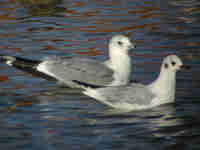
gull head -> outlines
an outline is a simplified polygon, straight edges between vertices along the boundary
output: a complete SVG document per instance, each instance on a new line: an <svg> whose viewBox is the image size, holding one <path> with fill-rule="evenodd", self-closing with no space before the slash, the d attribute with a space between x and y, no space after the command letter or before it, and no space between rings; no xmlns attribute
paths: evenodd
<svg viewBox="0 0 200 150"><path fill-rule="evenodd" d="M122 53L120 54L128 54L129 52L129 50L136 48L136 47L127 36L121 35L115 35L117 36L113 36L110 41L109 44L109 49L112 56L112 53L118 54Z"/></svg>
<svg viewBox="0 0 200 150"><path fill-rule="evenodd" d="M182 68L183 68L183 64L181 60L178 56L174 55L170 55L166 57L163 61L162 68L166 69L164 70L169 70L173 72L176 72Z"/></svg>

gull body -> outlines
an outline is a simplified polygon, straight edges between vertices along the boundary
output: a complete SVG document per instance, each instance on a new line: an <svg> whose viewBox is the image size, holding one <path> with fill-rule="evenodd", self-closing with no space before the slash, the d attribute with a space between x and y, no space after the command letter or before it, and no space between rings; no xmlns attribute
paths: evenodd
<svg viewBox="0 0 200 150"><path fill-rule="evenodd" d="M151 83L147 85L140 84L135 83L131 83L127 85L122 86L108 87L92 87L92 86L85 83L74 81L75 82L80 85L81 85L84 90L83 93L105 104L114 108L120 109L128 111L135 110L146 109L154 107L163 104L170 103L174 102L175 98L176 75L176 73L183 65L182 61L181 60L178 56L174 55L170 55L165 58L164 59L162 64L161 67L160 73L157 79Z"/></svg>
<svg viewBox="0 0 200 150"><path fill-rule="evenodd" d="M129 51L136 47L130 40L127 36L121 35L117 35L112 37L109 43L109 59L104 62L92 59L89 59L85 57L50 57L40 61L31 60L23 58L11 56L2 56L2 60L3 60L10 66L16 67L21 70L29 72L33 74L39 74L39 76L43 76L48 78L57 80L57 81L66 85L72 88L79 88L79 85L75 84L71 80L75 80L92 84L103 85L127 85L130 81L132 69L131 64L131 58L129 55Z"/></svg>

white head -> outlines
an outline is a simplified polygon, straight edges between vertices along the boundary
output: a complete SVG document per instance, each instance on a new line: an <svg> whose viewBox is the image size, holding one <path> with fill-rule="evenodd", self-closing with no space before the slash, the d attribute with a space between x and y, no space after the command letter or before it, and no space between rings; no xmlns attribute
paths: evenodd
<svg viewBox="0 0 200 150"><path fill-rule="evenodd" d="M180 58L178 56L174 55L170 55L166 57L165 57L161 66L161 71L159 77L153 82L148 86L151 91L156 95L156 98L153 99L152 104L154 105L158 105L170 102L173 102L175 98L176 77L176 72L182 68L183 67L184 67L182 62Z"/></svg>
<svg viewBox="0 0 200 150"><path fill-rule="evenodd" d="M109 47L110 55L111 57L114 53L114 55L124 54L128 55L129 50L135 48L135 46L130 40L127 36L121 35L115 35L117 36L113 36L109 43Z"/></svg>
<svg viewBox="0 0 200 150"><path fill-rule="evenodd" d="M163 70L167 71L176 72L182 68L183 66L183 64L181 60L178 56L174 55L170 55L165 58L164 59L162 65L162 71L165 71Z"/></svg>
<svg viewBox="0 0 200 150"><path fill-rule="evenodd" d="M108 66L114 70L114 80L111 85L122 85L127 84L130 80L132 70L132 66L131 58L129 55L129 51L134 48L135 48L135 46L130 40L127 36L121 35L115 35L117 36L113 36L109 43L109 57L110 57L109 61Z"/></svg>

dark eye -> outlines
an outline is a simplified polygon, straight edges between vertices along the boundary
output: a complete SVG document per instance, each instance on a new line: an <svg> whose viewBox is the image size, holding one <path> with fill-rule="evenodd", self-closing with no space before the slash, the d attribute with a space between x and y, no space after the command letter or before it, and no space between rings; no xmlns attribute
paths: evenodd
<svg viewBox="0 0 200 150"><path fill-rule="evenodd" d="M167 69L168 68L168 64L164 64L164 67Z"/></svg>
<svg viewBox="0 0 200 150"><path fill-rule="evenodd" d="M120 41L118 41L118 44L120 45L124 44Z"/></svg>
<svg viewBox="0 0 200 150"><path fill-rule="evenodd" d="M172 61L172 63L171 63L173 66L176 65L176 62Z"/></svg>

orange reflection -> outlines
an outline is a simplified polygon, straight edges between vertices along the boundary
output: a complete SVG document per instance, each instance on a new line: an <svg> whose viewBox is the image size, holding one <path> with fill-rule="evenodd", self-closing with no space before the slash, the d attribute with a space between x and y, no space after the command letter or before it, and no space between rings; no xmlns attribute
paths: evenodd
<svg viewBox="0 0 200 150"><path fill-rule="evenodd" d="M21 89L25 88L24 85L20 84L17 85L13 88L9 90L12 90Z"/></svg>
<svg viewBox="0 0 200 150"><path fill-rule="evenodd" d="M16 11L16 7L13 7L9 8L2 8L2 10L7 11Z"/></svg>
<svg viewBox="0 0 200 150"><path fill-rule="evenodd" d="M0 34L0 38L4 38L15 37L18 35L14 33L9 33L7 34Z"/></svg>
<svg viewBox="0 0 200 150"><path fill-rule="evenodd" d="M5 76L1 75L0 78L0 82L8 81L9 80L8 76Z"/></svg>
<svg viewBox="0 0 200 150"><path fill-rule="evenodd" d="M184 45L187 46L200 46L200 42L191 42L187 41L189 42L184 42Z"/></svg>
<svg viewBox="0 0 200 150"><path fill-rule="evenodd" d="M17 102L16 105L18 107L28 106L32 106L33 103L30 101L27 101L23 102Z"/></svg>
<svg viewBox="0 0 200 150"><path fill-rule="evenodd" d="M83 16L88 17L92 16L96 16L101 12L97 10L96 11L86 12L82 14Z"/></svg>
<svg viewBox="0 0 200 150"><path fill-rule="evenodd" d="M4 15L0 15L0 20L16 20L16 17L10 16L7 14L2 14Z"/></svg>
<svg viewBox="0 0 200 150"><path fill-rule="evenodd" d="M43 50L49 50L56 49L56 48L50 45L45 45L47 46L44 46Z"/></svg>
<svg viewBox="0 0 200 150"><path fill-rule="evenodd" d="M77 14L78 13L74 10L69 10L69 9L65 11L67 13L73 15Z"/></svg>
<svg viewBox="0 0 200 150"><path fill-rule="evenodd" d="M16 3L18 1L16 0L7 0L10 2Z"/></svg>
<svg viewBox="0 0 200 150"><path fill-rule="evenodd" d="M193 12L197 12L198 11L199 13L200 9L199 7L195 8L194 6L194 8L192 7L190 8L184 8L185 13L186 12L191 12L189 13Z"/></svg>
<svg viewBox="0 0 200 150"><path fill-rule="evenodd" d="M2 2L1 0L0 4L1 6L8 5L8 2Z"/></svg>
<svg viewBox="0 0 200 150"><path fill-rule="evenodd" d="M146 14L140 17L142 19L151 18L156 17L160 17L160 14L157 14L149 13L147 14Z"/></svg>
<svg viewBox="0 0 200 150"><path fill-rule="evenodd" d="M96 56L104 54L102 51L97 50L96 51L94 47L91 48L90 47L88 52L86 52L76 51L75 53L82 55L92 56Z"/></svg>
<svg viewBox="0 0 200 150"><path fill-rule="evenodd" d="M137 5L136 10L129 10L128 13L137 14L141 14L152 13L152 11L156 11L160 10L160 7L154 6L150 7L142 6L138 6Z"/></svg>
<svg viewBox="0 0 200 150"><path fill-rule="evenodd" d="M76 4L74 4L78 7L81 7L85 5L85 3L83 2L76 2Z"/></svg>
<svg viewBox="0 0 200 150"><path fill-rule="evenodd" d="M16 111L16 106L8 106L8 111L12 112L15 111Z"/></svg>
<svg viewBox="0 0 200 150"><path fill-rule="evenodd" d="M166 49L170 48L169 45L160 45L158 46L152 46L152 48L166 48Z"/></svg>
<svg viewBox="0 0 200 150"><path fill-rule="evenodd" d="M125 31L130 30L143 29L148 27L156 29L156 25L159 23L152 23L150 24L144 24L142 25L130 26L123 27L120 29L120 33L121 32Z"/></svg>

